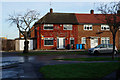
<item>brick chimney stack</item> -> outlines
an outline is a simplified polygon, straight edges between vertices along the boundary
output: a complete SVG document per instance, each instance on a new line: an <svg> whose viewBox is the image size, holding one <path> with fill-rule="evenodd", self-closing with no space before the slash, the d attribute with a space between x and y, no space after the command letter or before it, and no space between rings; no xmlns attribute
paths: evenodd
<svg viewBox="0 0 120 80"><path fill-rule="evenodd" d="M50 13L53 13L53 9L51 7L50 9Z"/></svg>
<svg viewBox="0 0 120 80"><path fill-rule="evenodd" d="M94 14L94 10L90 10L90 14Z"/></svg>

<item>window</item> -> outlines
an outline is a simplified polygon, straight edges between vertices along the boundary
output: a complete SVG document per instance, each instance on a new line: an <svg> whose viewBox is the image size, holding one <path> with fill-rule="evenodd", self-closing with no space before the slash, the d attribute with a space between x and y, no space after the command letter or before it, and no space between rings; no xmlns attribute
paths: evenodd
<svg viewBox="0 0 120 80"><path fill-rule="evenodd" d="M104 43L103 48L107 48L107 45L105 44Z"/></svg>
<svg viewBox="0 0 120 80"><path fill-rule="evenodd" d="M92 30L92 25L84 25L84 30Z"/></svg>
<svg viewBox="0 0 120 80"><path fill-rule="evenodd" d="M53 24L44 24L44 30L53 30Z"/></svg>
<svg viewBox="0 0 120 80"><path fill-rule="evenodd" d="M86 37L82 37L81 40L82 38L81 42L82 40L82 44L86 44Z"/></svg>
<svg viewBox="0 0 120 80"><path fill-rule="evenodd" d="M70 38L70 44L74 44L74 38Z"/></svg>
<svg viewBox="0 0 120 80"><path fill-rule="evenodd" d="M108 25L101 25L101 30L110 30Z"/></svg>
<svg viewBox="0 0 120 80"><path fill-rule="evenodd" d="M110 42L109 37L102 37L101 40L101 44L109 44Z"/></svg>
<svg viewBox="0 0 120 80"><path fill-rule="evenodd" d="M44 45L47 46L52 46L53 44L53 38L44 38Z"/></svg>
<svg viewBox="0 0 120 80"><path fill-rule="evenodd" d="M111 44L108 45L109 48L113 48L113 45Z"/></svg>
<svg viewBox="0 0 120 80"><path fill-rule="evenodd" d="M63 25L63 30L72 30L72 25L66 24Z"/></svg>
<svg viewBox="0 0 120 80"><path fill-rule="evenodd" d="M99 48L107 48L107 45L106 44L102 44L97 47Z"/></svg>

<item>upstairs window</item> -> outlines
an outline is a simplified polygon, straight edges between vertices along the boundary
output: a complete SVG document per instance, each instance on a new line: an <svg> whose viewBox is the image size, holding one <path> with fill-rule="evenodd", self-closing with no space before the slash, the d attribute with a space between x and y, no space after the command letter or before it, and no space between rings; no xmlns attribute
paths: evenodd
<svg viewBox="0 0 120 80"><path fill-rule="evenodd" d="M101 25L101 30L110 30L109 26L107 25Z"/></svg>
<svg viewBox="0 0 120 80"><path fill-rule="evenodd" d="M63 30L72 30L72 25L68 24L64 24L63 26Z"/></svg>
<svg viewBox="0 0 120 80"><path fill-rule="evenodd" d="M44 30L53 30L53 24L44 24Z"/></svg>
<svg viewBox="0 0 120 80"><path fill-rule="evenodd" d="M92 25L84 25L84 30L92 30Z"/></svg>

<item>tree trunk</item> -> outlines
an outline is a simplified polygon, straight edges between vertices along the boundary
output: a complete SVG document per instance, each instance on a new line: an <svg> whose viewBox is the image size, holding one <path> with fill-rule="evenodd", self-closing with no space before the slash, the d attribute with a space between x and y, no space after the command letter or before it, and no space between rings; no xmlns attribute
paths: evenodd
<svg viewBox="0 0 120 80"><path fill-rule="evenodd" d="M113 34L113 48L112 55L112 59L114 59L114 55L115 47L115 38L116 34Z"/></svg>
<svg viewBox="0 0 120 80"><path fill-rule="evenodd" d="M29 41L27 41L27 32L25 32L24 40L25 38L24 45L24 49L23 53L28 53L28 47Z"/></svg>

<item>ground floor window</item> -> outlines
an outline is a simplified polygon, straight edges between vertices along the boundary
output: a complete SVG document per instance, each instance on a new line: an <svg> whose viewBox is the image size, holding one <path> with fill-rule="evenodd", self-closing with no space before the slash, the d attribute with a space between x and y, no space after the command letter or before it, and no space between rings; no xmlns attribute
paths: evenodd
<svg viewBox="0 0 120 80"><path fill-rule="evenodd" d="M70 38L70 44L74 44L74 38Z"/></svg>
<svg viewBox="0 0 120 80"><path fill-rule="evenodd" d="M82 37L81 39L81 43L84 44L86 44L86 37Z"/></svg>
<svg viewBox="0 0 120 80"><path fill-rule="evenodd" d="M110 40L109 37L102 37L101 40L101 44L110 44Z"/></svg>
<svg viewBox="0 0 120 80"><path fill-rule="evenodd" d="M52 46L53 44L53 38L44 38L44 45L47 46Z"/></svg>

